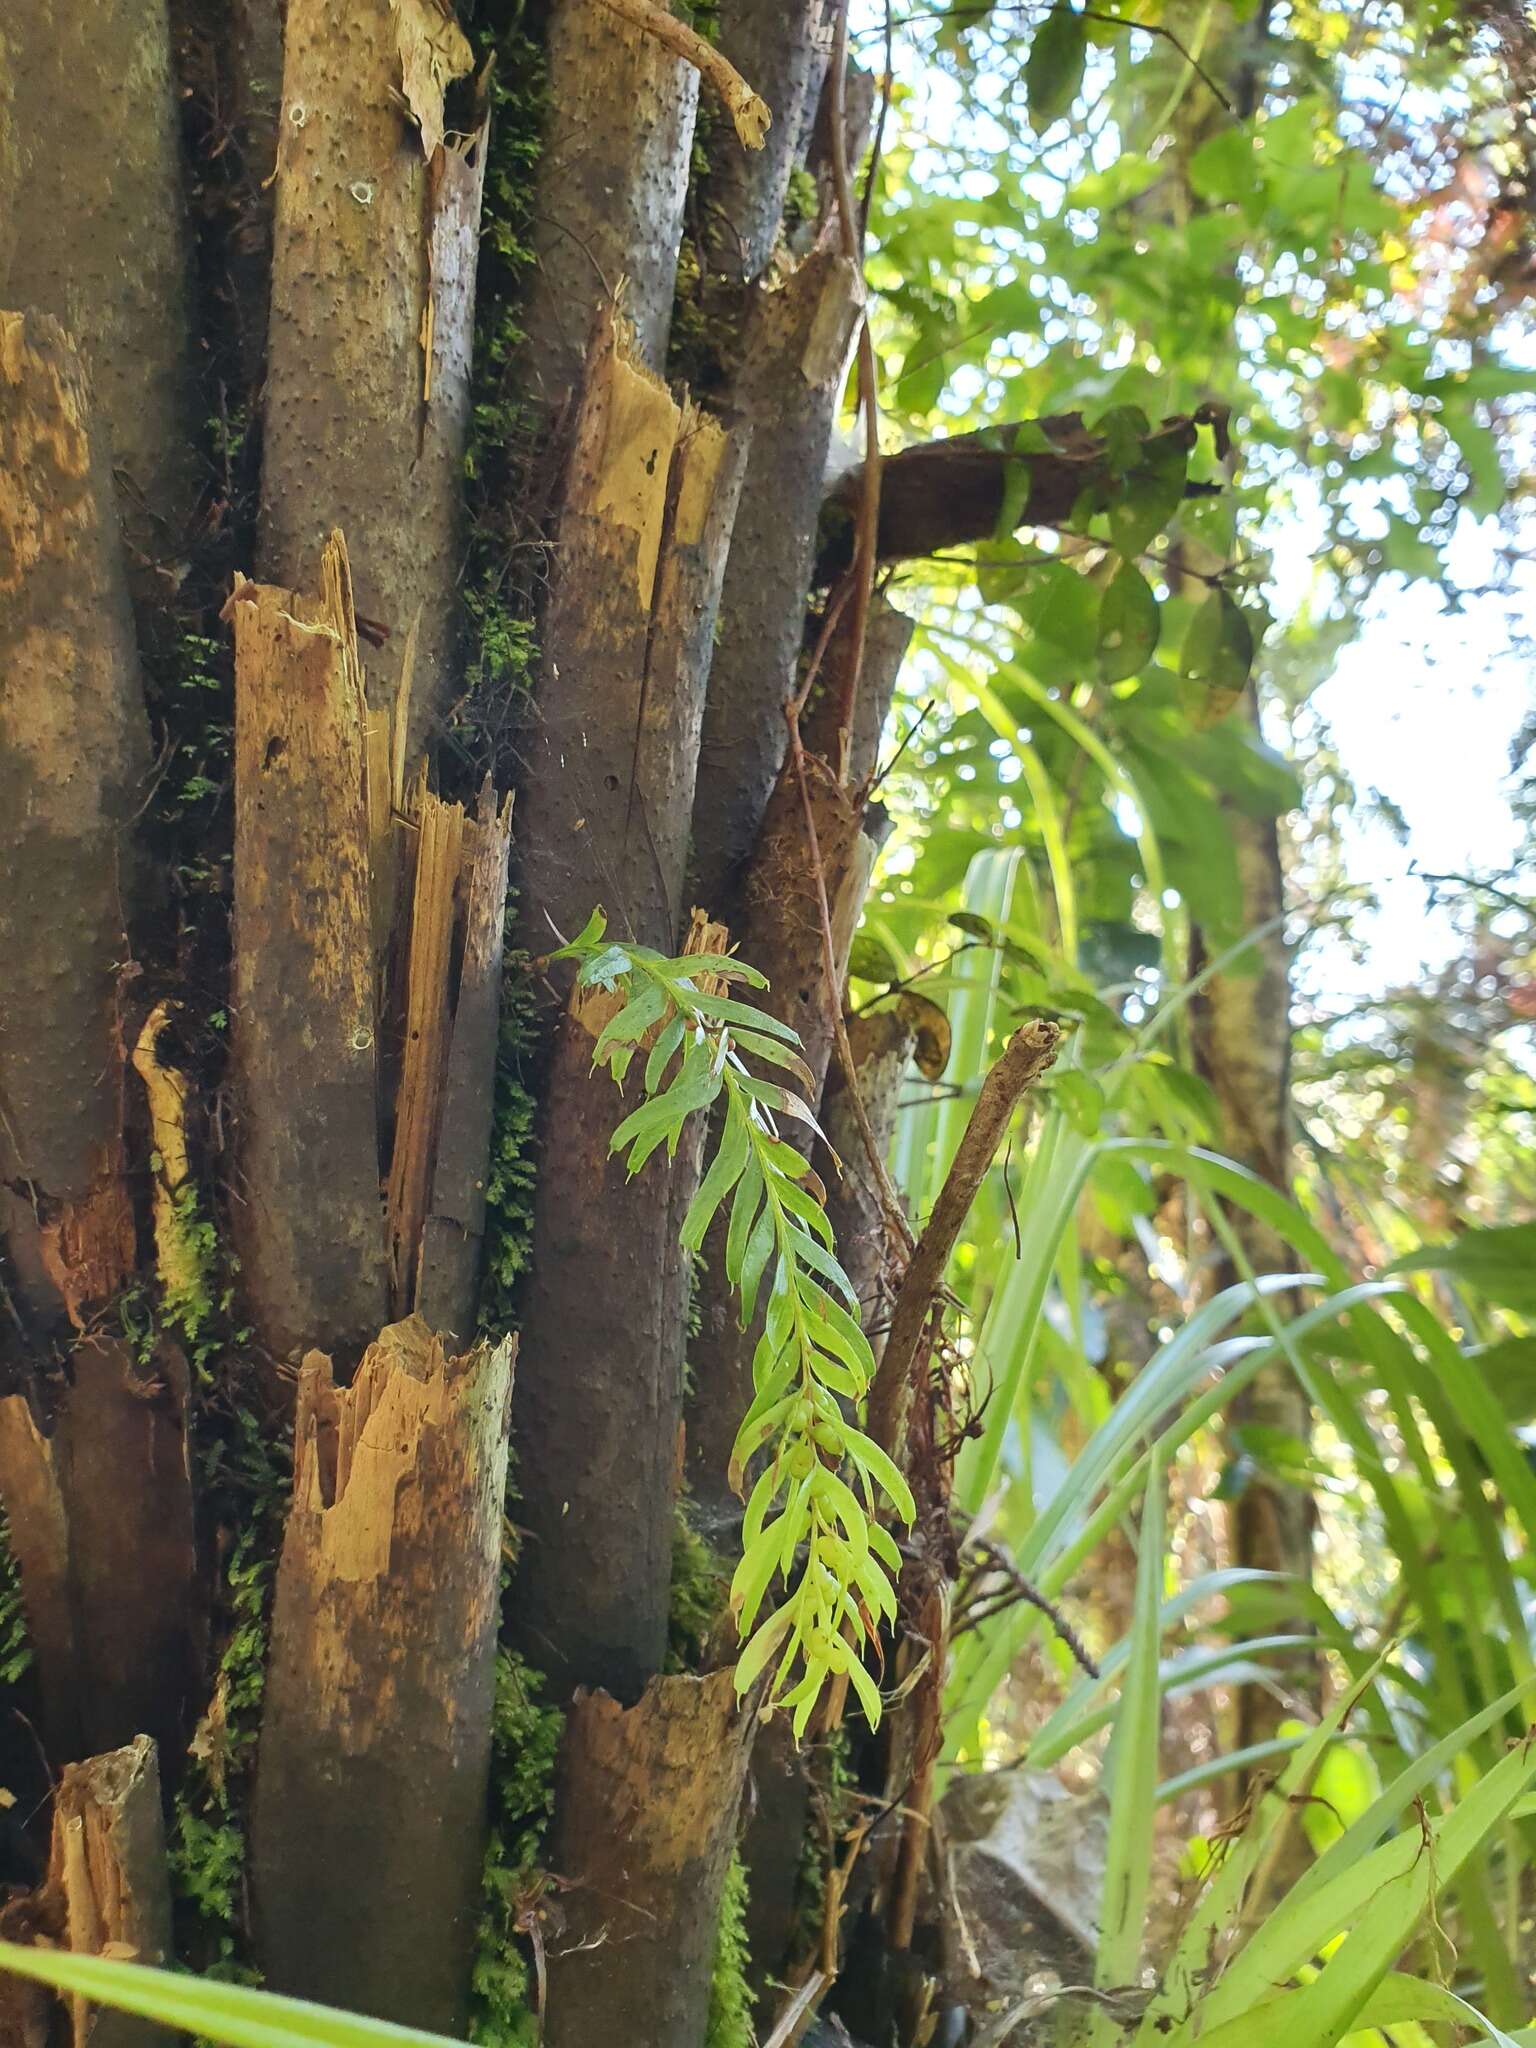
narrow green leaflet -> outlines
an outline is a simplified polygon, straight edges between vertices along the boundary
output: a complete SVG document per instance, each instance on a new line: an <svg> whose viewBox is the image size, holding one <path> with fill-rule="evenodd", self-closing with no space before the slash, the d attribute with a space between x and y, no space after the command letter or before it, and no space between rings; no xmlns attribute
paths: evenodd
<svg viewBox="0 0 1536 2048"><path fill-rule="evenodd" d="M0 1942L0 1968L166 2025L179 2032L240 2048L376 2048L458 2048L447 2037L256 1989L113 1959Z"/></svg>
<svg viewBox="0 0 1536 2048"><path fill-rule="evenodd" d="M740 1493L753 1460L766 1460L751 1492L730 1600L745 1642L735 1677L742 1693L766 1678L768 1706L791 1710L797 1736L803 1732L829 1677L846 1676L872 1725L880 1720L880 1695L861 1658L877 1627L895 1614L896 1546L876 1519L883 1502L908 1524L915 1510L906 1482L886 1454L847 1420L842 1403L863 1400L875 1368L852 1285L836 1257L819 1182L801 1155L780 1136L780 1118L816 1127L811 1111L785 1080L754 1073L749 1057L806 1086L810 1078L792 1029L753 1005L698 985L708 977L761 985L762 977L727 955L666 957L644 947L607 943L602 915L595 912L580 938L551 957L576 960L580 984L611 990L621 1004L596 1041L593 1059L620 1083L646 1046L642 1099L617 1127L610 1142L636 1173L662 1145L674 1156L689 1117L721 1103L720 1140L681 1226L682 1246L697 1252L714 1218L729 1204L723 1263L746 1327L766 1290L764 1328L753 1361L755 1396L733 1446L730 1477Z"/></svg>
<svg viewBox="0 0 1536 2048"><path fill-rule="evenodd" d="M1164 1523L1164 1480L1161 1466L1154 1462L1148 1473L1141 1526L1131 1648L1108 1760L1111 1779L1109 1825L1096 1979L1099 1990L1111 1994L1134 1983L1140 1959L1151 1874L1161 1703L1159 1672ZM1108 2005L1096 2009L1089 2036L1093 2048L1112 2048L1123 2036L1118 2017Z"/></svg>

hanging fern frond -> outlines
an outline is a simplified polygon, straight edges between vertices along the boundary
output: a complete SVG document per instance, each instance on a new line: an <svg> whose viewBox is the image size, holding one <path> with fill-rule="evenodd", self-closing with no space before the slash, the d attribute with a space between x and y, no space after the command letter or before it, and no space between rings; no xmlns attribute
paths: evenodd
<svg viewBox="0 0 1536 2048"><path fill-rule="evenodd" d="M617 1127L610 1142L634 1175L663 1144L673 1157L689 1118L722 1102L721 1136L683 1221L681 1244L696 1252L714 1216L729 1202L724 1265L746 1327L768 1278L763 1331L753 1358L754 1397L732 1447L731 1480L739 1495L754 1457L767 1459L748 1497L731 1601L743 1642L735 1683L744 1693L771 1667L765 1705L791 1710L796 1735L802 1734L828 1679L845 1674L873 1727L880 1719L881 1697L861 1653L895 1612L899 1551L879 1518L881 1497L905 1523L914 1515L910 1490L890 1457L847 1418L866 1395L875 1366L852 1286L838 1260L816 1173L779 1132L785 1118L817 1128L800 1090L815 1086L790 1026L716 986L765 987L765 976L732 955L701 953L669 958L644 947L607 941L602 911L595 911L580 936L550 957L577 961L579 987L610 992L619 1004L597 1036L593 1058L621 1085L643 1051L642 1101Z"/></svg>

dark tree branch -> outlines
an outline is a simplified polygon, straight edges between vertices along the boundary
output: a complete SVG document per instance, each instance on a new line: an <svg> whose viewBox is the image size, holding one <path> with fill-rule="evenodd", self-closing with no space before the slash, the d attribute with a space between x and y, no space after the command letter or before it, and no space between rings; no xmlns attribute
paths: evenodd
<svg viewBox="0 0 1536 2048"><path fill-rule="evenodd" d="M909 1393L919 1367L921 1347L954 1245L1019 1099L1054 1061L1061 1037L1059 1024L1035 1018L1020 1027L983 1081L969 1121L932 1212L910 1260L897 1295L886 1346L869 1398L869 1428L875 1439L900 1464Z"/></svg>
<svg viewBox="0 0 1536 2048"><path fill-rule="evenodd" d="M925 558L948 548L994 538L1007 509L1014 528L1067 525L1085 490L1109 485L1113 475L1104 438L1087 430L1081 414L1073 413L937 439L882 457L875 550L878 562ZM838 480L824 504L816 583L831 585L856 559L858 522L866 518L865 464ZM1192 448L1200 425L1213 426L1220 446L1225 444L1225 414L1206 406L1192 414L1166 419L1145 437L1144 456ZM1025 428L1037 429L1050 445L1031 449L1016 445ZM1217 486L1189 482L1185 496L1214 495Z"/></svg>

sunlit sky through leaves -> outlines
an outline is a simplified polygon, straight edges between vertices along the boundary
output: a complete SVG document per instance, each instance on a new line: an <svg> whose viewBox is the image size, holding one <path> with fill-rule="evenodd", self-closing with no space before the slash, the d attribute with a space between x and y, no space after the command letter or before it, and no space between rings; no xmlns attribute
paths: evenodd
<svg viewBox="0 0 1536 2048"><path fill-rule="evenodd" d="M1354 797L1339 804L1334 821L1350 887L1347 904L1324 905L1298 959L1298 992L1322 1016L1344 1013L1391 987L1415 984L1460 950L1453 913L1435 904L1430 875L1496 877L1520 859L1523 827L1512 811L1511 745L1533 708L1536 577L1497 520L1462 512L1446 555L1447 586L1388 574L1368 599L1358 630L1324 668L1297 720L1297 750L1331 747ZM915 150L909 174L929 190L980 203L995 189L998 166L1011 162L1022 208L1016 224L984 229L978 246L996 246L1004 278L1014 263L1027 275L1037 263L1024 215L1038 207L1037 220L1059 209L1065 180L1113 164L1121 145L1097 83L1103 56L1090 50L1087 90L1072 120L1034 142L1022 114L1016 64L989 78L985 60L965 87L931 59L934 14L894 8L897 95L887 142ZM1387 116L1403 115L1407 131L1432 136L1442 119L1454 131L1465 110L1449 99L1439 105L1369 45L1340 69L1344 102L1334 117L1343 139L1360 139L1382 188L1399 197L1404 164L1370 144ZM1266 595L1281 624L1308 608L1324 525L1305 503L1307 484L1293 475L1285 491L1291 509L1271 510L1262 532L1274 564ZM988 346L977 362L958 364L937 405L969 423L999 401L986 391L999 366ZM861 62L880 69L884 8L875 0L854 0L851 23ZM1434 331L1455 266L1430 262L1418 276L1423 298L1411 301ZM1491 340L1505 364L1536 363L1536 335L1507 321ZM1401 515L1412 505L1411 477L1376 473L1378 502ZM1295 405L1284 380L1259 369L1255 381L1282 420ZM1050 353L1038 335L1011 341L1013 364ZM1466 368L1470 343L1452 339L1437 344L1448 367ZM1032 17L1020 7L1017 42L1007 36L1008 58L1027 46ZM1077 346L1094 328L1080 305L1068 314ZM1371 511L1365 506L1357 532L1371 538ZM1151 37L1135 35L1134 49L1154 53ZM1254 458L1273 473L1272 448Z"/></svg>

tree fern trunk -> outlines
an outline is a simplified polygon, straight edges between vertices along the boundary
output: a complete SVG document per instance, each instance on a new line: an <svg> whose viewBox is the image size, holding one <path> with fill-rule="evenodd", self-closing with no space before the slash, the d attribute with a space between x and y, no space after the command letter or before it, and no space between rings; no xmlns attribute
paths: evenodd
<svg viewBox="0 0 1536 2048"><path fill-rule="evenodd" d="M539 1143L529 1240L514 1242L491 1167L527 1179L497 1040L511 830L517 938L536 955L602 901L622 930L665 947L730 897L826 1056L830 1009L783 715L801 652L826 452L861 286L827 232L792 257L779 219L825 65L816 7L726 6L720 34L774 110L770 148L750 159L712 112L700 181L713 238L685 276L725 291L706 394L664 386L698 115L698 73L616 9L570 0L547 7L544 148L495 158L488 103L517 104L525 43L491 76L439 0L178 0L174 43L161 0L21 7L0 28L0 336L0 799L15 828L0 845L3 1364L0 1481L26 1605L50 1759L135 1757L133 1856L143 1927L109 1936L145 1953L165 1946L151 1820L168 1813L180 1960L258 1963L270 1984L446 2031L463 2030L519 1920L528 1847L485 1840L494 1742L500 1812L522 1760L497 1731L494 1659L520 1651L569 1713L544 1851L568 1930L551 1948L549 2040L703 2041L715 1932L756 1722L733 1688L726 1628L681 1652L668 1634L680 1497L688 1272L675 1240L698 1149L626 1182L607 1154L615 1100L589 1072L594 1016L536 969L513 980ZM906 625L878 613L852 736L806 722L839 949L847 948L877 829L865 787ZM477 267L487 175L497 266L533 219L527 303L506 301L475 386ZM516 1399L509 1329L479 1330L478 1267L488 1233L498 1269L527 1260ZM479 643L465 647L466 453L520 483L473 534ZM530 698L486 700L491 634L543 641ZM46 1886L8 1916L13 1932L68 1940ZM728 1436L739 1386L716 1381L711 1441ZM292 1498L272 1497L286 1430L296 1429ZM499 1603L508 1507L522 1555ZM49 2017L34 2001L14 2026L39 2041ZM517 1491L505 1495L510 1401Z"/></svg>

